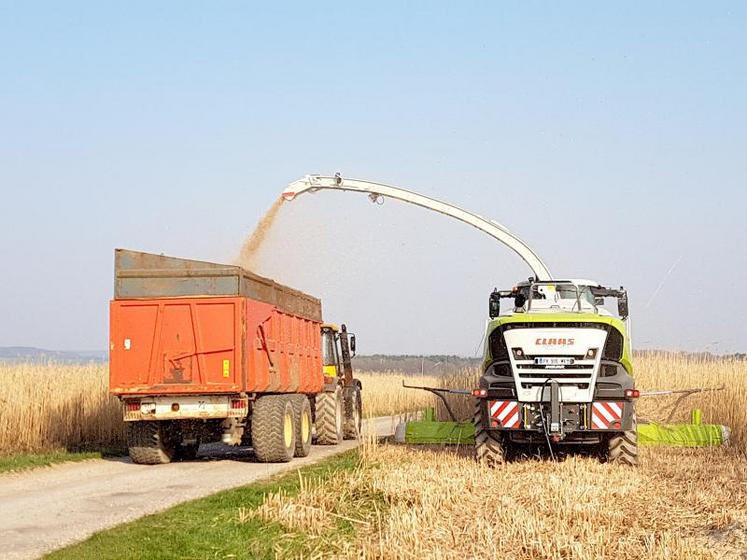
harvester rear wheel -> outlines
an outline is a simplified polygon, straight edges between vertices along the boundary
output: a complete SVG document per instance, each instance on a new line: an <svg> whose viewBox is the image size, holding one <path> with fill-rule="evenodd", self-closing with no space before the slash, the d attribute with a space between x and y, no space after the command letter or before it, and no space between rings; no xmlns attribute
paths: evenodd
<svg viewBox="0 0 747 560"><path fill-rule="evenodd" d="M315 423L317 439L316 443L320 445L336 445L343 441L344 434L343 429L344 418L343 409L343 399L342 390L339 386L332 392L327 392L321 393L316 396L315 406L316 410L316 419Z"/></svg>
<svg viewBox="0 0 747 560"><path fill-rule="evenodd" d="M265 463L278 463L289 462L294 456L296 444L295 415L291 395L267 395L259 398L255 402L252 414L251 435L255 455L258 461Z"/></svg>
<svg viewBox="0 0 747 560"><path fill-rule="evenodd" d="M607 453L605 458L607 462L613 463L617 463L635 467L639 465L639 460L637 436L637 423L634 421L632 430L613 434L608 441Z"/></svg>
<svg viewBox="0 0 747 560"><path fill-rule="evenodd" d="M175 456L176 447L174 439L170 433L166 422L153 421L127 422L127 436L129 456L135 464L168 464Z"/></svg>
<svg viewBox="0 0 747 560"><path fill-rule="evenodd" d="M311 450L312 440L312 419L311 406L308 397L302 394L296 394L291 396L291 400L294 409L296 433L295 457L304 457L308 456Z"/></svg>
<svg viewBox="0 0 747 560"><path fill-rule="evenodd" d="M360 387L356 386L344 388L345 404L345 410L343 431L345 439L356 439L361 435L362 419L362 397Z"/></svg>
<svg viewBox="0 0 747 560"><path fill-rule="evenodd" d="M475 458L479 463L491 468L501 465L505 462L505 453L504 448L501 442L493 437L485 428L484 415L487 413L482 401L477 400L476 411L474 416L475 436Z"/></svg>

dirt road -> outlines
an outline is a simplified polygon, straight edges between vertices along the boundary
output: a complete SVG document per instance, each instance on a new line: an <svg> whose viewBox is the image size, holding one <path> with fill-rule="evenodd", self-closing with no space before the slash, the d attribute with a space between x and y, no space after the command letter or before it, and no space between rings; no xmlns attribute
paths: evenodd
<svg viewBox="0 0 747 560"><path fill-rule="evenodd" d="M197 461L155 466L134 465L127 459L95 460L61 465L29 472L0 476L0 557L10 560L36 558L47 552L86 538L95 532L165 509L178 503L209 495L218 491L251 483L268 476L298 468L353 448L358 442L346 441L341 445L330 447L314 446L309 457L284 464L261 464L253 462L252 453L246 449L201 454ZM379 418L367 422L366 431L374 429L379 436L392 435L396 420L392 418Z"/></svg>

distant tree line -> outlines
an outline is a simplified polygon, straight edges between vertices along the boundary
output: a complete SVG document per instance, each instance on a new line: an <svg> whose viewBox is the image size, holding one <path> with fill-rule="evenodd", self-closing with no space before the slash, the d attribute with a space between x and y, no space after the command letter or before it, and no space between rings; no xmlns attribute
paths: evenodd
<svg viewBox="0 0 747 560"><path fill-rule="evenodd" d="M353 361L354 367L361 371L393 371L416 374L439 374L476 366L481 363L481 358L470 358L454 355L394 355L377 354L373 355L357 356Z"/></svg>

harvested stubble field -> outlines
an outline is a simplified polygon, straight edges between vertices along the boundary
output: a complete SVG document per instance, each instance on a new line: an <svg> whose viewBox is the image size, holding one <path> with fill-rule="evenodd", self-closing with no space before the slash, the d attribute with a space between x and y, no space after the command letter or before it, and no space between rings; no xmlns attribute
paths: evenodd
<svg viewBox="0 0 747 560"><path fill-rule="evenodd" d="M747 468L744 459L727 450L644 450L640 469L602 464L590 458L572 457L560 463L527 459L492 470L481 466L452 448L422 450L371 443L362 448L359 468L322 484L308 479L295 497L279 493L268 495L258 510L237 510L238 520L256 518L283 526L286 537L276 540L276 557L375 559L460 559L529 558L534 559L665 558L669 559L716 558L745 558L747 545ZM305 550L299 552L298 545L301 535Z"/></svg>
<svg viewBox="0 0 747 560"><path fill-rule="evenodd" d="M369 443L362 448L360 466L348 475L320 484L312 480L304 481L300 494L291 497L278 493L267 496L262 506L248 515L283 526L288 539L276 542L278 557L287 557L286 543L298 543L298 536L306 533L304 557L370 558L385 559L416 558L453 559L502 557L546 559L651 558L683 559L700 558L747 558L747 406L747 374L744 361L696 359L675 354L643 355L636 362L638 387L645 390L724 386L724 390L690 396L674 415L675 420L685 420L694 406L702 409L704 421L731 425L733 437L731 448L697 449L642 448L640 468L601 464L595 458L572 456L561 462L535 459L513 462L491 471L469 459L469 450L450 448L421 449ZM639 417L663 422L677 397L659 397L640 400ZM422 379L422 384L441 383L446 386L469 387L475 383L477 372L468 369L440 379ZM469 399L452 398L458 415L469 419L473 406Z"/></svg>

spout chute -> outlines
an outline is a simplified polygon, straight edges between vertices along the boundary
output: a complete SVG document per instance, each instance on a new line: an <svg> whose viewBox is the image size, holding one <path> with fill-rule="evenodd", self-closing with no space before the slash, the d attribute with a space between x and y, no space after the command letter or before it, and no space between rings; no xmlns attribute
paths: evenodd
<svg viewBox="0 0 747 560"><path fill-rule="evenodd" d="M552 280L552 275L537 254L520 239L500 224L458 207L402 188L364 180L343 178L339 176L308 175L288 185L282 196L289 202L300 194L322 190L336 190L368 193L373 202L386 197L412 204L449 216L476 228L499 241L514 251L532 270L536 279L540 281Z"/></svg>

